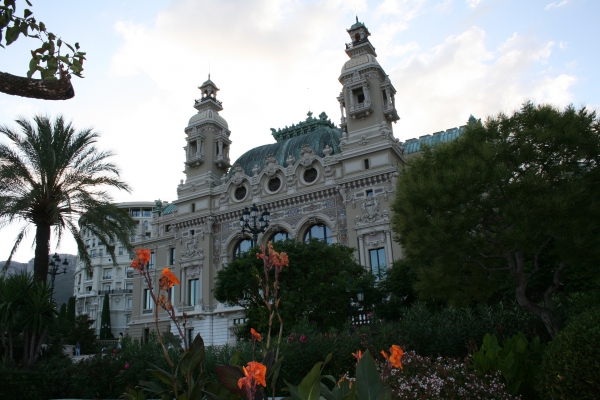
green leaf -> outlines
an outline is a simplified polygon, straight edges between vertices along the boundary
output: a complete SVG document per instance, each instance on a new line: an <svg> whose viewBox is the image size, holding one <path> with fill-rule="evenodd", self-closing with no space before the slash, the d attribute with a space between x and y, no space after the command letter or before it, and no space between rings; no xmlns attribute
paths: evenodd
<svg viewBox="0 0 600 400"><path fill-rule="evenodd" d="M24 9L24 17L25 19L32 15L33 13L28 9Z"/></svg>
<svg viewBox="0 0 600 400"><path fill-rule="evenodd" d="M40 21L39 24L39 30L43 32L44 31L46 31L46 28L44 23Z"/></svg>
<svg viewBox="0 0 600 400"><path fill-rule="evenodd" d="M279 374L282 364L284 358L282 357L274 363L271 368L268 372L266 376L267 379L273 376L273 380L276 380Z"/></svg>
<svg viewBox="0 0 600 400"><path fill-rule="evenodd" d="M300 397L304 400L319 400L320 397L321 369L323 362L317 362L314 366L310 372L304 377L302 381L298 387L298 393Z"/></svg>
<svg viewBox="0 0 600 400"><path fill-rule="evenodd" d="M6 40L6 44L9 45L16 41L20 33L19 27L15 25L15 26L8 27L6 30L6 34L5 38Z"/></svg>
<svg viewBox="0 0 600 400"><path fill-rule="evenodd" d="M356 370L356 387L357 397L363 400L377 400L384 387L383 382L378 372L373 358L368 350L363 355L358 363Z"/></svg>
<svg viewBox="0 0 600 400"><path fill-rule="evenodd" d="M355 397L356 386L351 387L351 381L347 379L343 379L337 384L333 387L332 393L337 400L341 400L342 399Z"/></svg>
<svg viewBox="0 0 600 400"><path fill-rule="evenodd" d="M378 400L392 400L392 390L390 386L388 385L386 385L380 393Z"/></svg>
<svg viewBox="0 0 600 400"><path fill-rule="evenodd" d="M238 383L240 378L244 377L244 375L240 368L230 365L220 365L215 367L217 376L221 384L228 390L233 393L243 395L244 392L239 388Z"/></svg>
<svg viewBox="0 0 600 400"><path fill-rule="evenodd" d="M237 366L238 365L241 353L241 351L239 350L235 352L231 358L229 364L235 366Z"/></svg>
<svg viewBox="0 0 600 400"><path fill-rule="evenodd" d="M159 395L168 390L166 390L158 383L154 381L142 381L141 380L140 385L145 388L149 391L154 394Z"/></svg>
<svg viewBox="0 0 600 400"><path fill-rule="evenodd" d="M159 367L155 365L151 364L148 364L152 367L156 369L149 369L148 371L165 383L169 385L173 385L173 376Z"/></svg>
<svg viewBox="0 0 600 400"><path fill-rule="evenodd" d="M261 363L267 367L266 374L267 376L270 375L270 370L272 367L274 359L274 355L273 351L268 351L265 355Z"/></svg>
<svg viewBox="0 0 600 400"><path fill-rule="evenodd" d="M306 400L302 398L299 393L298 387L295 386L291 384L284 380L285 383L289 389L291 396L292 399L297 400Z"/></svg>
<svg viewBox="0 0 600 400"><path fill-rule="evenodd" d="M177 337L171 332L165 332L162 337L165 344L170 345L177 349L182 349L182 347L181 340ZM57 57L62 61L68 63L69 61L68 59L65 61L62 56Z"/></svg>
<svg viewBox="0 0 600 400"><path fill-rule="evenodd" d="M205 354L204 342L200 334L197 334L189 350L185 352L180 362L180 370L184 376L189 376L194 369L201 363L204 358Z"/></svg>
<svg viewBox="0 0 600 400"><path fill-rule="evenodd" d="M78 42L77 42L74 44L76 49L79 49L80 47Z"/></svg>

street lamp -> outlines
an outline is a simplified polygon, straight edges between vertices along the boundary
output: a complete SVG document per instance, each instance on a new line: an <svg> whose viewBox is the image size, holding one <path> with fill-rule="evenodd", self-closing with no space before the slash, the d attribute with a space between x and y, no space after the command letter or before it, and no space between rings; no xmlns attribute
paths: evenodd
<svg viewBox="0 0 600 400"><path fill-rule="evenodd" d="M254 203L251 208L245 207L242 213L242 217L240 219L240 225L242 233L247 232L252 233L252 247L256 246L259 233L264 233L266 228L269 226L270 217L270 213L265 207L260 217L259 216L259 209Z"/></svg>
<svg viewBox="0 0 600 400"><path fill-rule="evenodd" d="M67 262L66 256L62 263L63 267L63 271L59 271L61 259L57 253L50 257L51 259L49 266L50 267L48 273L51 277L51 285L50 283L51 291L51 296L50 300L52 301L55 281L56 275L66 274L67 272L68 260Z"/></svg>

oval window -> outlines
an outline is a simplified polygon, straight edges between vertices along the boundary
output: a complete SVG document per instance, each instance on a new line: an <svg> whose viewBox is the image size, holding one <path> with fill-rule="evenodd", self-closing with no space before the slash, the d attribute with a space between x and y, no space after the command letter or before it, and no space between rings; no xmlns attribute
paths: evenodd
<svg viewBox="0 0 600 400"><path fill-rule="evenodd" d="M317 178L318 174L316 169L313 167L309 168L304 171L304 178L305 182L310 183L314 182Z"/></svg>
<svg viewBox="0 0 600 400"><path fill-rule="evenodd" d="M281 186L281 179L278 177L272 177L268 182L268 188L270 192L276 192Z"/></svg>
<svg viewBox="0 0 600 400"><path fill-rule="evenodd" d="M245 186L241 186L237 188L236 188L234 193L235 199L239 201L243 200L246 196L247 192L247 190Z"/></svg>

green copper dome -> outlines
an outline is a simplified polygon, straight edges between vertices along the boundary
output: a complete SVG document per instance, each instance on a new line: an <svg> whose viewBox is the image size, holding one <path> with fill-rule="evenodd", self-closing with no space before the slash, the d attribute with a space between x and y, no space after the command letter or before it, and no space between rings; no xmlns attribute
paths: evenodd
<svg viewBox="0 0 600 400"><path fill-rule="evenodd" d="M327 145L332 149L332 154L336 154L340 153L340 149L338 145L342 137L342 130L338 128L328 119L326 113L321 113L318 119L313 117L310 111L306 120L297 125L293 125L277 131L272 128L272 133L278 142L261 146L252 149L240 156L233 165L241 167L247 176L252 176L255 164L262 170L264 167L267 156L271 155L277 160L278 164L284 167L288 165L286 161L291 154L297 162L300 157L302 147L307 143L317 156L324 157L324 150ZM233 168L229 171L229 175L233 173Z"/></svg>

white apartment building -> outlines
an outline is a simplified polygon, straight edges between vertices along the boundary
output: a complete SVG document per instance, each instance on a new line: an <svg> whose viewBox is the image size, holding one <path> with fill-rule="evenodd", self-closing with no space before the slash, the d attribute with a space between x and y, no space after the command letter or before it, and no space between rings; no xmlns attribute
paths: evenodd
<svg viewBox="0 0 600 400"><path fill-rule="evenodd" d="M115 246L115 251L118 266L115 266L111 257L106 248L106 244L96 237L88 230L84 229L82 235L85 242L85 246L92 261L92 271L86 271L83 263L78 256L75 272L74 289L73 294L76 299L76 315L87 314L95 321L94 327L98 336L100 332L100 320L105 292L109 294L111 323L111 332L117 338L120 332L126 333L128 329L127 325L131 319L133 284L133 270L129 266L133 257L121 243L111 244ZM127 202L116 205L121 208L126 209L138 225L136 232L131 238L132 244L151 237L151 229L150 224L154 202Z"/></svg>

